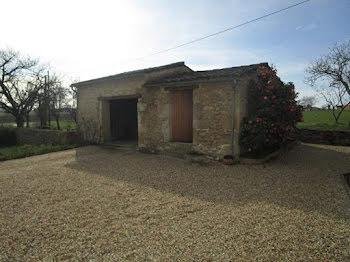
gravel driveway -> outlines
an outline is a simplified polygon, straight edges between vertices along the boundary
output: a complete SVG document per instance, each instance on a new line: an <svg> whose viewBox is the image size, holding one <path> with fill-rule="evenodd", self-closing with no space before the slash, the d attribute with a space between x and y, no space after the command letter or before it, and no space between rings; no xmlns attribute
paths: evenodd
<svg viewBox="0 0 350 262"><path fill-rule="evenodd" d="M67 260L108 261L132 260L137 261L322 261L350 261L350 198L340 174L350 172L350 148L302 144L273 162L265 165L249 166L225 166L217 163L203 166L167 156L153 155L95 147L88 147L0 163L0 261L58 261Z"/></svg>

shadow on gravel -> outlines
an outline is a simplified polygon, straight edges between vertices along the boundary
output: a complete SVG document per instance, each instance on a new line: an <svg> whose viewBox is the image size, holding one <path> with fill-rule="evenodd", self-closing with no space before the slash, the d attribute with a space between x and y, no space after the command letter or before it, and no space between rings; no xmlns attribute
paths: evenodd
<svg viewBox="0 0 350 262"><path fill-rule="evenodd" d="M88 173L94 176L98 175L133 184L149 187L179 195L227 205L244 205L254 202L266 202L291 209L295 208L308 212L318 212L324 215L339 218L349 218L350 199L344 190L344 179L340 175L350 171L350 148L339 153L335 147L321 147L307 144L303 144L296 147L275 161L266 165L250 166L237 165L233 166L226 166L219 164L204 166L186 163L184 160L161 155L152 155L129 151L111 150L98 147L88 147L76 149L76 160L69 163L66 167Z"/></svg>

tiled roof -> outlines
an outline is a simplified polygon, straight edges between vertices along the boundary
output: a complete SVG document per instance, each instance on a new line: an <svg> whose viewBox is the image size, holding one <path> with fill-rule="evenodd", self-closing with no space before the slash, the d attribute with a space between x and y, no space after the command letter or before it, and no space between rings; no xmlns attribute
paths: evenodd
<svg viewBox="0 0 350 262"><path fill-rule="evenodd" d="M118 74L108 76L89 80L76 83L75 83L71 85L76 87L88 84L92 84L105 81L118 79L133 76L154 72L160 71L166 69L173 68L181 66L185 66L184 62L176 62L178 63L174 63L166 65L155 67L138 70L130 71Z"/></svg>
<svg viewBox="0 0 350 262"><path fill-rule="evenodd" d="M209 82L222 81L233 79L236 77L255 72L259 67L264 66L268 66L268 63L259 63L261 64L256 64L245 66L234 67L228 68L211 70L201 71L183 72L178 74L161 78L150 80L143 85L145 87L172 86L176 86L186 84L205 82Z"/></svg>

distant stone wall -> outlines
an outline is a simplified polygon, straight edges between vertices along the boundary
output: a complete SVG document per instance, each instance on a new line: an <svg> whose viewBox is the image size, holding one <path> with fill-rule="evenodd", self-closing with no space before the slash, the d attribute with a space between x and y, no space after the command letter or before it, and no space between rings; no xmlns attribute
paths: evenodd
<svg viewBox="0 0 350 262"><path fill-rule="evenodd" d="M0 146L13 146L17 144L17 140L16 136L15 129L11 128L0 128Z"/></svg>
<svg viewBox="0 0 350 262"><path fill-rule="evenodd" d="M17 144L34 144L32 145L46 144L61 145L78 144L79 142L79 137L78 132L74 131L69 131L47 130L37 129L21 128L16 128L15 131L17 139Z"/></svg>
<svg viewBox="0 0 350 262"><path fill-rule="evenodd" d="M346 146L350 146L350 131L325 131L315 130L303 129L299 129L299 140L303 142L309 143L322 144L335 145Z"/></svg>

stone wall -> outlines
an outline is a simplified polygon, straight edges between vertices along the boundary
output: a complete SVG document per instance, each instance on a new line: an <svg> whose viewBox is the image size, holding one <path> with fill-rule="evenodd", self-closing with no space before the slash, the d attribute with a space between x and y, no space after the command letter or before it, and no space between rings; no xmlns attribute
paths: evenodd
<svg viewBox="0 0 350 262"><path fill-rule="evenodd" d="M142 86L147 80L164 76L176 73L191 70L188 68L180 65L179 67L166 69L160 71L126 77L118 79L93 83L78 87L78 94L77 98L78 102L77 118L79 127L83 134L85 139L93 142L102 143L109 140L109 101L115 99L133 97L133 98L147 96L146 90ZM141 106L138 108L142 110L142 101L139 101ZM152 103L157 102L154 99Z"/></svg>
<svg viewBox="0 0 350 262"><path fill-rule="evenodd" d="M121 79L114 81L109 81L87 85L82 87L78 87L78 104L77 117L79 128L82 132L85 140L98 143L104 142L104 140L108 139L109 131L108 123L109 113L107 110L109 109L108 102L104 99L112 99L115 97L126 96L136 96L141 94L141 87L145 80L145 76L137 76L137 77Z"/></svg>
<svg viewBox="0 0 350 262"><path fill-rule="evenodd" d="M236 126L237 127L234 147L239 147L238 143L239 131L239 123L246 111L247 82L244 77L237 82L235 89L235 101L234 110L232 104L233 86L232 82L208 83L185 87L193 89L193 143L186 143L172 142L171 125L172 95L171 89L159 87L145 89L142 96L139 100L138 108L139 112L139 147L143 150L147 148L151 151L163 151L170 152L187 153L192 151L217 157L221 157L227 154L231 154L232 132L232 117L234 117Z"/></svg>
<svg viewBox="0 0 350 262"><path fill-rule="evenodd" d="M240 121L246 112L247 84L251 76L246 76L236 80L234 95L234 101L232 101L233 87L233 81L227 82L215 82L198 84L194 86L181 87L193 89L193 143L184 143L172 142L172 125L171 121L172 107L172 89L164 87L155 87L143 88L142 85L151 78L156 78L166 74L176 73L180 70L188 70L182 67L169 70L91 84L87 84L78 88L78 120L79 126L87 140L100 143L108 141L110 133L109 115L109 101L114 99L138 97L138 145L141 150L153 152L160 151L179 152L184 153L192 151L221 158L226 154L231 154L232 133L233 133L234 151L235 156L239 156L239 143ZM232 120L234 120L234 129L232 132Z"/></svg>
<svg viewBox="0 0 350 262"><path fill-rule="evenodd" d="M17 128L13 130L15 131L17 140L17 144L21 145L26 144L31 144L36 145L45 144L62 145L77 144L80 142L78 134L76 131L70 131L48 130L37 129L21 128Z"/></svg>
<svg viewBox="0 0 350 262"><path fill-rule="evenodd" d="M230 154L231 149L232 119L232 86L228 82L224 83L214 83L200 84L198 88L194 89L193 96L193 149L198 152L210 155L217 155L222 156L226 154Z"/></svg>
<svg viewBox="0 0 350 262"><path fill-rule="evenodd" d="M345 146L350 146L350 131L324 131L316 130L300 129L298 130L299 134L299 138L302 142L320 144L336 145Z"/></svg>
<svg viewBox="0 0 350 262"><path fill-rule="evenodd" d="M170 92L165 90L162 88L149 88L144 90L143 95L139 100L138 107L139 112L138 116L139 126L138 124L139 146L140 148L147 147L153 149L161 150L165 150L166 145L170 140L170 122L171 96Z"/></svg>

